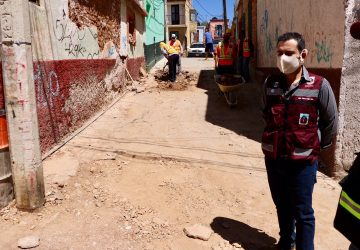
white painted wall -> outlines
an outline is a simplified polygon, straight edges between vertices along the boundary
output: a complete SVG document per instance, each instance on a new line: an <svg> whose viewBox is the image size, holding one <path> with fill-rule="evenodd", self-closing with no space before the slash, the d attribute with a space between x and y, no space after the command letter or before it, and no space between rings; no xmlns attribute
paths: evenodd
<svg viewBox="0 0 360 250"><path fill-rule="evenodd" d="M45 0L46 10L48 14L50 27L50 32L54 55L56 60L69 59L92 59L99 58L100 52L97 36L98 36L96 27L86 27L79 29L69 18L68 0Z"/></svg>
<svg viewBox="0 0 360 250"><path fill-rule="evenodd" d="M139 13L135 13L135 18L136 18L135 22L136 36L136 42L135 46L128 46L128 54L130 58L133 58L144 57L144 43L146 38L145 37L145 28L144 17Z"/></svg>

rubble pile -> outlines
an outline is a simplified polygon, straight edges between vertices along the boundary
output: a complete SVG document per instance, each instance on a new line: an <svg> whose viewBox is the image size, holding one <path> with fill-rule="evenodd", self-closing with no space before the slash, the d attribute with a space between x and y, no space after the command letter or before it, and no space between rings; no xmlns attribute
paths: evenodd
<svg viewBox="0 0 360 250"><path fill-rule="evenodd" d="M196 73L191 73L188 71L183 71L178 74L175 82L170 82L168 79L168 71L159 70L155 72L154 76L155 80L158 84L157 88L167 90L184 90L188 88L190 86L196 85L197 84L198 76Z"/></svg>

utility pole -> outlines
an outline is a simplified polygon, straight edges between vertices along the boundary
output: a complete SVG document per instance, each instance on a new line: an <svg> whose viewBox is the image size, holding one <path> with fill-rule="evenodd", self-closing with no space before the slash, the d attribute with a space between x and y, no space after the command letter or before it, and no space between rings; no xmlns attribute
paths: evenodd
<svg viewBox="0 0 360 250"><path fill-rule="evenodd" d="M223 0L223 11L224 21L224 25L225 33L228 27L227 18L226 4L226 0Z"/></svg>
<svg viewBox="0 0 360 250"><path fill-rule="evenodd" d="M36 106L35 89L33 77L33 65L29 7L29 0L0 0L0 14L2 67L3 73L3 81L5 97L5 103L7 118L7 126L9 134L10 155L15 192L16 203L18 208L28 210L36 209L44 204L44 182L39 137L38 122Z"/></svg>

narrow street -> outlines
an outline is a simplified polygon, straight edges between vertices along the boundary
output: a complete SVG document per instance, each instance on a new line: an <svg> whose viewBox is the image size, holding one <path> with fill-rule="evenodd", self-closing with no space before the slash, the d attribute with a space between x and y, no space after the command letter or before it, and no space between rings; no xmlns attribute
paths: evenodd
<svg viewBox="0 0 360 250"><path fill-rule="evenodd" d="M159 63L143 84L145 91L138 93L134 91L127 93L65 145L43 162L47 201L44 207L32 213L17 211L13 204L0 212L0 249L17 249L17 239L35 234L40 237L40 246L36 249L158 249L201 250L244 249L248 250L267 249L278 240L278 226L275 208L270 195L260 142L263 127L259 105L260 94L255 82L244 85L238 94L238 107L230 109L221 95L213 79L213 59L193 58L182 58L183 69L190 76L185 89L178 90L168 87L160 88L153 75L163 67L163 62ZM314 205L317 223L315 244L317 250L346 250L350 243L332 227L340 191L338 183L319 172L314 194ZM209 226L214 232L208 241L189 238L184 234L183 229L194 224Z"/></svg>

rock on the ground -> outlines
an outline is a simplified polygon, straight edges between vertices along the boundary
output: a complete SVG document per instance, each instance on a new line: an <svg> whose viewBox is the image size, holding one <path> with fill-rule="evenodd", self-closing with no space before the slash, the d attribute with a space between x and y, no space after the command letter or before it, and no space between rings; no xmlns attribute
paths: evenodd
<svg viewBox="0 0 360 250"><path fill-rule="evenodd" d="M233 245L234 247L239 249L243 249L241 245L238 243L233 243Z"/></svg>
<svg viewBox="0 0 360 250"><path fill-rule="evenodd" d="M206 241L208 241L211 236L213 232L209 227L198 224L197 224L184 228L184 233L189 237L198 239Z"/></svg>
<svg viewBox="0 0 360 250"><path fill-rule="evenodd" d="M142 86L138 86L136 90L136 93L141 93L145 91L145 88Z"/></svg>
<svg viewBox="0 0 360 250"><path fill-rule="evenodd" d="M37 236L29 236L22 238L18 240L18 247L22 249L27 249L34 248L38 246L39 246L40 242L40 238Z"/></svg>

